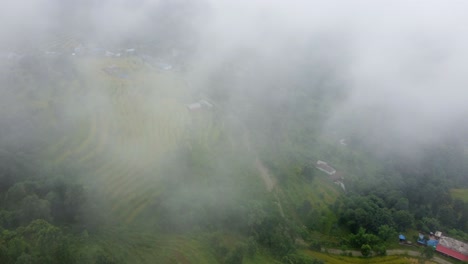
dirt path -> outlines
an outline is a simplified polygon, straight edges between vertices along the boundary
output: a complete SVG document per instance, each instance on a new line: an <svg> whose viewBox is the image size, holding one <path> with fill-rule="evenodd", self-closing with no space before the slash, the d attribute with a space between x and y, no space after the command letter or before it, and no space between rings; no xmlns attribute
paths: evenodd
<svg viewBox="0 0 468 264"><path fill-rule="evenodd" d="M255 154L255 166L258 171L259 171L259 175L262 180L263 181L268 192L272 192L276 186L276 181L268 169L258 157L256 153ZM276 203L281 216L284 218L285 216L280 200L276 191L273 193L276 200ZM245 131L244 138L246 144L249 151L251 151L251 146L250 141L247 130L243 130Z"/></svg>
<svg viewBox="0 0 468 264"><path fill-rule="evenodd" d="M248 152L253 152L255 156L255 162L254 160L255 168L259 171L259 175L262 180L263 181L268 192L271 192L275 189L276 185L276 181L272 174L271 174L269 170L258 157L258 155L256 151L252 149L248 130L244 126L243 130L244 132L243 137L244 143L247 148ZM274 198L275 196L277 206L281 216L284 218L285 216L281 203L276 190L276 191L273 192Z"/></svg>
<svg viewBox="0 0 468 264"><path fill-rule="evenodd" d="M387 255L408 255L412 257L420 257L421 253L420 252L411 250L391 249L392 250L387 250ZM429 260L440 264L452 264L452 262L447 261L437 256L435 256ZM343 251L339 249L322 249L322 252L327 252L335 255L339 255L343 253ZM362 256L361 252L360 251L352 250L348 250L345 252L350 252L354 256Z"/></svg>
<svg viewBox="0 0 468 264"><path fill-rule="evenodd" d="M266 188L270 193L276 185L276 182L274 178L266 167L263 163L258 157L258 155L256 151L252 149L249 133L248 129L244 126L243 129L243 140L246 147L249 152L253 152L255 156L255 165L256 169L261 173L259 175L264 183Z"/></svg>
<svg viewBox="0 0 468 264"><path fill-rule="evenodd" d="M270 192L271 192L276 185L276 182L271 175L269 171L259 159L257 156L255 160L255 165L257 169L260 173L260 177L261 177L265 184L266 189Z"/></svg>

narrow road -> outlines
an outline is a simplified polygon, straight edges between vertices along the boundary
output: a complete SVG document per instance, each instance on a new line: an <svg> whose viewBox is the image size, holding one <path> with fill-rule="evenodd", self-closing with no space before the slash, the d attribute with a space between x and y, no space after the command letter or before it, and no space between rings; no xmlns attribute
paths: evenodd
<svg viewBox="0 0 468 264"><path fill-rule="evenodd" d="M391 250L387 250L387 255L408 255L414 257L420 257L421 253L417 251L409 250L393 249L389 249ZM454 263L445 260L437 256L435 256L429 261L433 261L436 262L440 264L452 264ZM322 249L322 252L327 252L331 254L338 255L342 254L344 252L340 249ZM362 256L361 252L360 251L352 250L346 250L346 252L351 252L353 256Z"/></svg>

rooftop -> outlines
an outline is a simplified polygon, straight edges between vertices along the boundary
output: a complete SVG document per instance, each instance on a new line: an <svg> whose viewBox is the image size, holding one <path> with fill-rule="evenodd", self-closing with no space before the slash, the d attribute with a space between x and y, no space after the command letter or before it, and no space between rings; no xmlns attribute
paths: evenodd
<svg viewBox="0 0 468 264"><path fill-rule="evenodd" d="M439 243L436 249L436 250L440 252L461 260L468 261L468 244L464 242L448 237L443 236L439 239Z"/></svg>

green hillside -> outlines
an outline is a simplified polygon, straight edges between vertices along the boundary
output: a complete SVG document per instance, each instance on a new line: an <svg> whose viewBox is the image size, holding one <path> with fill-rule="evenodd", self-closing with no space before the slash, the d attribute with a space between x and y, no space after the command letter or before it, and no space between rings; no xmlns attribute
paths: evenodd
<svg viewBox="0 0 468 264"><path fill-rule="evenodd" d="M3 127L9 127L8 119L22 120L13 131L35 131L32 138L19 133L7 133L1 147L2 163L0 261L13 264L19 259L39 258L40 263L414 263L415 259L398 256L384 256L387 249L397 247L397 233L413 234L441 230L461 240L466 239L467 202L465 189L454 189L466 167L445 165L446 156L462 159L455 140L427 150L428 155L420 160L410 161L392 156L380 156L367 149L362 136L351 128L338 133L331 128L325 129L327 117L342 95L338 84L325 92L310 88L308 81L298 77L281 101L272 103L262 97L232 91L231 83L220 80L214 84L199 85L190 69L164 69L147 62L142 56L80 56L57 59L30 57L31 62L10 68L15 88L6 92L14 104L3 112ZM320 253L322 247L368 249L375 257L360 258ZM318 159L327 161L337 172L330 175L316 168ZM8 136L19 142L35 142L11 147ZM258 90L268 96L269 84L259 85ZM250 81L248 76L237 84L241 86ZM220 77L233 68L220 69ZM340 139L350 133L348 144ZM51 243L50 249L40 246Z"/></svg>
<svg viewBox="0 0 468 264"><path fill-rule="evenodd" d="M128 58L103 59L79 58L73 62L83 71L76 74L85 82L77 82L74 78L61 83L47 96L42 94L40 100L30 100L28 95L21 99L26 110L33 109L39 113L41 122L60 129L65 125L66 130L57 132L54 139L47 142L40 149L41 163L47 164L47 170L52 171L70 168L77 173L76 178L90 196L99 202L94 210L98 210L103 227L92 233L86 247L91 252L100 252L116 261L127 263L215 263L230 257L231 252L247 243L249 231L236 235L233 241L224 241L217 252L213 248L211 233L217 229L229 226L238 230L246 228L242 222L254 208L273 211L280 215L279 203L287 214L295 215L295 206L305 199L315 201L323 208L332 203L340 191L324 177L317 177L312 183L299 178L292 182L290 191L275 184L273 191L268 189L261 177L255 152L242 134L232 133L236 128L224 121L218 109L204 109L198 112L190 112L185 105L197 100L187 86L181 73L163 72L150 68L132 57ZM254 263L271 263L275 261L268 251L262 250L245 260ZM122 78L108 74L104 69L110 65L131 77ZM62 102L70 103L70 113L56 113L53 107ZM63 115L73 118L76 122L63 124ZM91 95L97 102L78 102ZM267 175L275 182L274 173ZM229 221L217 227L220 221ZM214 214L215 219L205 218Z"/></svg>

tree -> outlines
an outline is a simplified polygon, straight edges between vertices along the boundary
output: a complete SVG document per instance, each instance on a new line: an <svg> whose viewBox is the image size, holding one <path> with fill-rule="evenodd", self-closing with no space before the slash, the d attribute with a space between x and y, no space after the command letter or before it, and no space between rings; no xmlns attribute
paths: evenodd
<svg viewBox="0 0 468 264"><path fill-rule="evenodd" d="M14 237L14 238L8 241L6 246L7 250L7 255L9 260L15 260L19 257L25 252L27 251L28 247L27 243L21 238L19 237Z"/></svg>
<svg viewBox="0 0 468 264"><path fill-rule="evenodd" d="M294 251L295 247L294 244L294 240L289 231L288 228L282 225L277 225L274 229L271 235L270 236L268 246L271 251L279 256L283 256L288 254Z"/></svg>
<svg viewBox="0 0 468 264"><path fill-rule="evenodd" d="M363 244L361 247L361 254L365 257L371 256L370 255L372 250L371 246L367 244Z"/></svg>
<svg viewBox="0 0 468 264"><path fill-rule="evenodd" d="M307 164L302 168L301 173L304 177L306 179L310 181L312 181L314 178L316 174L316 170L317 171L314 167L309 164Z"/></svg>
<svg viewBox="0 0 468 264"><path fill-rule="evenodd" d="M26 224L35 219L42 219L47 221L51 219L50 212L50 203L46 200L40 199L35 195L29 195L23 199L21 203L21 207L19 213L19 218L22 223Z"/></svg>
<svg viewBox="0 0 468 264"><path fill-rule="evenodd" d="M439 218L441 223L445 226L450 227L454 227L457 223L457 215L453 208L447 205L443 205L439 210Z"/></svg>
<svg viewBox="0 0 468 264"><path fill-rule="evenodd" d="M99 253L96 259L95 263L98 264L116 264L117 262L110 256L105 253Z"/></svg>
<svg viewBox="0 0 468 264"><path fill-rule="evenodd" d="M248 239L246 247L246 250L247 256L252 257L255 255L258 249L258 247L257 243L254 238L255 237L250 236Z"/></svg>
<svg viewBox="0 0 468 264"><path fill-rule="evenodd" d="M393 219L395 223L398 230L403 231L407 230L407 229L412 227L413 225L414 220L413 215L409 212L404 210L400 210L393 213Z"/></svg>
<svg viewBox="0 0 468 264"><path fill-rule="evenodd" d="M400 197L402 198L399 198L394 207L397 210L408 210L409 208L409 202L407 198Z"/></svg>
<svg viewBox="0 0 468 264"><path fill-rule="evenodd" d="M427 217L423 217L421 220L421 229L427 233L435 231L440 229L440 225L441 227L439 220L438 220L434 218Z"/></svg>
<svg viewBox="0 0 468 264"><path fill-rule="evenodd" d="M228 253L228 254L225 260L225 263L230 264L242 264L245 252L245 247L242 245L237 245L235 248L235 249Z"/></svg>
<svg viewBox="0 0 468 264"><path fill-rule="evenodd" d="M381 225L378 230L378 234L379 238L383 240L383 241L387 241L392 238L396 238L397 234L397 233L394 228L387 225Z"/></svg>
<svg viewBox="0 0 468 264"><path fill-rule="evenodd" d="M16 259L15 264L32 264L36 263L31 255L24 253Z"/></svg>
<svg viewBox="0 0 468 264"><path fill-rule="evenodd" d="M19 183L17 183L8 189L8 190L5 196L5 204L8 209L13 209L17 206L20 201L29 194L29 190L23 182Z"/></svg>
<svg viewBox="0 0 468 264"><path fill-rule="evenodd" d="M385 245L381 244L380 244L373 246L373 251L374 251L376 255L383 256L387 255L386 254L386 249Z"/></svg>
<svg viewBox="0 0 468 264"><path fill-rule="evenodd" d="M428 246L427 246L422 249L421 256L422 256L426 259L430 259L433 258L435 250L434 247Z"/></svg>
<svg viewBox="0 0 468 264"><path fill-rule="evenodd" d="M309 213L312 209L312 205L309 200L304 200L302 204L297 210L298 214L303 218L305 218Z"/></svg>
<svg viewBox="0 0 468 264"><path fill-rule="evenodd" d="M0 210L0 227L7 228L11 228L16 225L16 221L17 222L15 218L14 212L5 210Z"/></svg>
<svg viewBox="0 0 468 264"><path fill-rule="evenodd" d="M33 220L27 227L21 229L21 233L23 237L28 238L29 243L35 251L37 255L38 262L49 263L57 263L56 254L59 249L64 243L64 239L62 232L59 228L52 225L46 221L41 219Z"/></svg>
<svg viewBox="0 0 468 264"><path fill-rule="evenodd" d="M380 241L378 237L372 234L368 234L365 229L361 227L358 232L359 233L350 235L350 237L349 241L351 246L355 248L358 248L365 244L370 244L374 245L380 243Z"/></svg>

